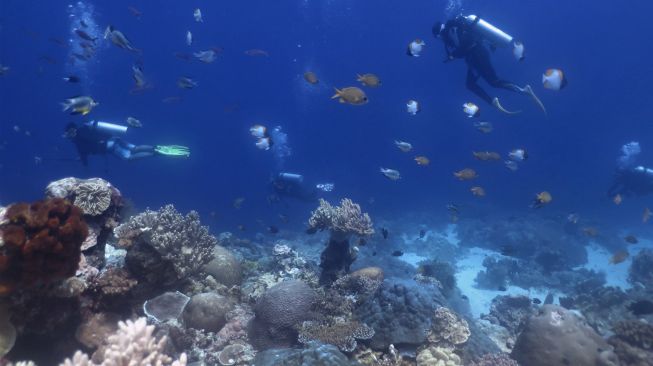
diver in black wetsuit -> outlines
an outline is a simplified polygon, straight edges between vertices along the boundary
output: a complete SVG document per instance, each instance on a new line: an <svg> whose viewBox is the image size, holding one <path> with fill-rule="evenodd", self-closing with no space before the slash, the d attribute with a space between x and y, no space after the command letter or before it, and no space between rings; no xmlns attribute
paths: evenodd
<svg viewBox="0 0 653 366"><path fill-rule="evenodd" d="M490 85L495 88L500 88L531 96L544 111L544 107L528 85L521 87L513 83L499 78L496 73L490 59L490 53L484 43L484 38L474 28L481 19L475 16L475 20L459 15L443 24L437 21L432 30L435 37L443 40L446 56L445 63L458 58L465 59L468 66L466 82L466 87L482 99L507 114L518 113L505 110L501 105L497 97L492 98L485 90L478 85L478 79L482 78Z"/></svg>
<svg viewBox="0 0 653 366"><path fill-rule="evenodd" d="M631 142L622 146L622 153L617 162L617 167L613 183L607 192L608 196L613 197L617 195L630 196L634 195L639 196L649 195L653 193L653 169L642 166L635 166L635 161L641 150L638 142Z"/></svg>
<svg viewBox="0 0 653 366"><path fill-rule="evenodd" d="M76 146L80 159L85 167L88 165L88 155L102 155L111 154L125 160L133 160L157 155L180 156L189 157L189 152L187 148L175 145L165 146L135 145L127 142L115 135L127 132L127 127L110 123L94 121L78 125L74 123L69 123L64 130L64 137L72 141Z"/></svg>
<svg viewBox="0 0 653 366"><path fill-rule="evenodd" d="M299 174L283 172L273 177L270 182L270 186L272 191L272 196L268 197L270 201L278 201L284 197L294 198L301 201L308 202L314 202L318 200L320 193L329 192L334 189L334 185L331 183L323 183L312 186L305 184L303 176Z"/></svg>

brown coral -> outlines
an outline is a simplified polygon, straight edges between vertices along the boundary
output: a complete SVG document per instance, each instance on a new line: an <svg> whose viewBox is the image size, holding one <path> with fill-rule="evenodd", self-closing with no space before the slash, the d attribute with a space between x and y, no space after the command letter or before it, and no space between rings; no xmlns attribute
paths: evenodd
<svg viewBox="0 0 653 366"><path fill-rule="evenodd" d="M333 206L328 202L322 199L319 200L320 205L313 213L309 221L309 227L314 229L325 230L330 230L333 232L342 234L346 236L354 234L362 236L372 235L374 231L371 219L367 213L362 213L360 206L349 199L346 198L341 201L340 206Z"/></svg>
<svg viewBox="0 0 653 366"><path fill-rule="evenodd" d="M471 334L467 321L459 317L456 313L445 307L438 307L434 313L432 325L431 329L429 330L428 337L429 342L439 345L451 347L465 343Z"/></svg>
<svg viewBox="0 0 653 366"><path fill-rule="evenodd" d="M112 191L106 182L102 180L95 181L89 180L79 184L76 188L75 195L74 204L82 209L84 213L93 216L98 216L108 209L111 203Z"/></svg>
<svg viewBox="0 0 653 366"><path fill-rule="evenodd" d="M69 202L62 199L55 198L36 202L32 204L22 203L11 205L5 213L6 222L0 226L0 230L4 244L0 248L0 295L11 293L16 287L29 286L39 283L47 283L73 276L77 269L80 260L81 246L88 234L88 228L82 218L81 210Z"/></svg>
<svg viewBox="0 0 653 366"><path fill-rule="evenodd" d="M302 343L308 343L312 341L319 341L323 343L335 345L341 350L345 352L352 352L357 346L356 339L371 339L374 335L374 330L365 324L354 321L340 322L336 322L332 324L328 324L312 321L304 321L300 330L298 340Z"/></svg>

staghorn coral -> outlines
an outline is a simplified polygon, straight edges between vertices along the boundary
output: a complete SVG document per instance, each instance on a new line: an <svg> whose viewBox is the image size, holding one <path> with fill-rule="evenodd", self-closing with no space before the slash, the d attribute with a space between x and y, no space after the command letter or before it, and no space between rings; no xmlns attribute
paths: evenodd
<svg viewBox="0 0 653 366"><path fill-rule="evenodd" d="M429 342L441 346L454 347L465 343L469 338L471 334L467 321L459 317L456 313L445 307L438 307L434 312L432 324L427 336Z"/></svg>
<svg viewBox="0 0 653 366"><path fill-rule="evenodd" d="M462 360L451 348L443 347L429 346L418 353L416 361L417 361L417 366L463 366Z"/></svg>
<svg viewBox="0 0 653 366"><path fill-rule="evenodd" d="M367 213L362 213L360 206L349 199L345 198L341 202L340 206L333 206L322 198L319 202L320 206L314 211L313 211L308 223L310 228L321 230L329 230L347 236L355 234L362 236L372 235L374 231L371 219Z"/></svg>
<svg viewBox="0 0 653 366"><path fill-rule="evenodd" d="M79 183L76 187L74 192L75 192L74 204L82 209L85 215L97 216L100 215L110 207L112 192L109 185L106 181L99 179L95 180L89 180Z"/></svg>
<svg viewBox="0 0 653 366"><path fill-rule="evenodd" d="M356 339L371 339L374 334L374 330L366 325L355 321L337 322L332 324L328 324L312 321L304 321L300 330L298 338L299 342L305 344L316 341L337 346L342 352L351 352L355 350L357 346Z"/></svg>
<svg viewBox="0 0 653 366"><path fill-rule="evenodd" d="M27 287L40 283L48 283L74 276L80 262L81 246L88 233L88 229L82 218L81 210L70 203L62 199L55 198L36 202L32 204L22 203L12 205L8 207L5 215L6 221L0 228L4 244L0 248L0 295L12 293L17 287Z"/></svg>
<svg viewBox="0 0 653 366"><path fill-rule="evenodd" d="M147 273L146 267L151 265L142 265L147 261L157 260L151 257L152 248L164 263L170 263L177 279L183 279L199 271L205 265L213 259L213 250L217 243L217 239L209 233L207 227L201 226L198 213L193 211L184 216L177 212L173 205L167 205L156 212L149 210L131 218L128 222L119 226L114 229L114 234L118 239L120 245L128 249L127 258L131 271ZM150 248L139 248L140 244Z"/></svg>
<svg viewBox="0 0 653 366"><path fill-rule="evenodd" d="M145 318L140 318L135 321L128 320L125 322L120 321L118 324L118 331L112 335L108 337L108 344L104 352L103 361L99 364L90 361L88 356L80 351L76 352L72 359L67 359L59 366L143 366L156 365L185 366L187 361L186 355L183 352L178 360L174 360L168 356L163 352L168 338L164 336L157 341L153 334L155 326L148 326Z"/></svg>

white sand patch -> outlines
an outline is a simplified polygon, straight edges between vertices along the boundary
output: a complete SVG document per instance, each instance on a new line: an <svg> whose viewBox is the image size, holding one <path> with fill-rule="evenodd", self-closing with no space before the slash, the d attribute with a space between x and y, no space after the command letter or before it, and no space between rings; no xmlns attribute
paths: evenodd
<svg viewBox="0 0 653 366"><path fill-rule="evenodd" d="M617 264L611 264L610 260L613 254L601 246L593 242L586 247L588 255L588 262L582 266L577 267L595 271L605 273L606 277L606 286L613 286L618 287L624 290L631 288L632 286L628 281L628 272L632 262L632 258L644 249L653 247L653 243L649 240L640 240L637 244L628 246L629 256L624 262Z"/></svg>
<svg viewBox="0 0 653 366"><path fill-rule="evenodd" d="M457 271L456 276L457 284L462 294L468 297L472 314L475 318L479 318L481 314L485 314L489 313L492 300L499 295L508 295L515 296L524 295L531 298L536 297L543 301L549 291L548 289L532 289L528 290L515 286L508 286L505 291L480 289L476 287L475 279L479 271L484 269L482 262L488 256L503 257L500 253L482 248L475 247L470 249L469 253L457 262Z"/></svg>

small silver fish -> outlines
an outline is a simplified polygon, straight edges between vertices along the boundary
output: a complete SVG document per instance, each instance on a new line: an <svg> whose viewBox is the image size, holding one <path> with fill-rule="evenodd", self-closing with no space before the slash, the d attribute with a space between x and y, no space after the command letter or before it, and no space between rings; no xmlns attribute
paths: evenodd
<svg viewBox="0 0 653 366"><path fill-rule="evenodd" d="M406 104L407 112L412 115L415 115L421 111L420 103L414 100L409 100Z"/></svg>
<svg viewBox="0 0 653 366"><path fill-rule="evenodd" d="M177 86L180 88L187 89L191 89L197 86L198 84L197 82L190 78L186 77L180 77L177 81Z"/></svg>
<svg viewBox="0 0 653 366"><path fill-rule="evenodd" d="M136 128L140 128L143 126L141 122L137 119L133 117L129 116L130 117L127 117L126 121L129 126Z"/></svg>
<svg viewBox="0 0 653 366"><path fill-rule="evenodd" d="M200 61L204 63L211 63L216 60L217 54L215 51L211 50L205 50L207 51L203 51L195 52L193 55Z"/></svg>
<svg viewBox="0 0 653 366"><path fill-rule="evenodd" d="M407 48L407 55L411 56L412 57L419 57L422 51L424 46L426 45L424 41L420 39L415 39L414 41L410 42Z"/></svg>
<svg viewBox="0 0 653 366"><path fill-rule="evenodd" d="M381 174L382 174L389 179L395 181L401 179L401 175L399 171L392 169L385 168L381 167L380 170Z"/></svg>
<svg viewBox="0 0 653 366"><path fill-rule="evenodd" d="M525 51L523 43L518 41L515 41L513 45L513 53L514 57L519 61L522 61L525 57L524 53Z"/></svg>
<svg viewBox="0 0 653 366"><path fill-rule="evenodd" d="M195 21L198 22L203 22L202 13L200 9L198 8L196 8L193 13Z"/></svg>
<svg viewBox="0 0 653 366"><path fill-rule="evenodd" d="M191 32L191 31L188 30L186 34L186 42L188 46L191 46L193 42L193 36Z"/></svg>

